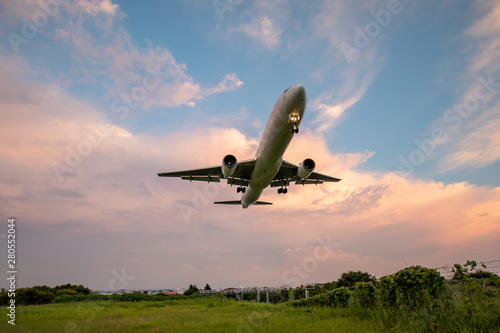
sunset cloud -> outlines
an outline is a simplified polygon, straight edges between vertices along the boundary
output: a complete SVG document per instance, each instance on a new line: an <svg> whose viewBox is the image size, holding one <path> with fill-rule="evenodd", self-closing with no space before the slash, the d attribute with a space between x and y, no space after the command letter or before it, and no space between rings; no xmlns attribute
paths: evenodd
<svg viewBox="0 0 500 333"><path fill-rule="evenodd" d="M361 270L380 276L414 264L434 267L473 260L496 260L500 249L500 190L496 180L487 177L500 158L499 97L496 86L484 86L481 80L498 80L498 3L484 0L461 6L475 14L461 31L449 22L469 13L448 11L448 4L406 2L403 9L349 64L338 44L353 43L357 29L376 19L370 11L387 10L387 3L337 1L307 2L243 2L220 17L210 3L175 5L152 1L149 19L142 18L141 4L94 0L63 3L16 51L7 38L0 49L0 214L5 218L15 216L18 220L20 271L18 287L75 283L98 289L107 288L118 271L134 277L121 287L127 289L187 287L190 283L218 287L290 284L333 281L348 270ZM276 193L276 188L266 188L261 199L274 205L242 207L213 205L214 201L240 199L235 186L158 177L156 173L220 165L225 154L234 154L239 161L253 158L274 101L287 86L301 82L307 87L309 99L305 118L283 157L294 165L312 157L317 172L340 178L341 182L302 186L290 185L286 195ZM436 144L425 158L436 163L436 170L405 174L394 170L398 154L415 145L415 134L441 128L448 139ZM2 5L2 32L22 35L25 23L44 8L39 1L10 1ZM401 72L399 55L407 53L414 64L430 68L427 74ZM433 21L448 25L461 52L442 47L442 28ZM443 115L456 104L464 107L457 121L447 122ZM483 95L469 112L465 107L478 90ZM388 110L371 117L373 104ZM428 23L430 34L413 28ZM441 19L426 21L431 13ZM420 36L403 35L410 30Z"/></svg>
<svg viewBox="0 0 500 333"><path fill-rule="evenodd" d="M316 161L317 171L342 178L342 182L315 186L292 186L286 196L276 194L274 190L266 190L263 199L275 202L272 207L252 207L245 211L238 207L215 207L211 201L238 198L237 192L221 183L210 189L212 195L201 198L207 189L206 184L157 177L156 172L215 165L228 153L235 154L240 160L253 157L259 138L250 138L235 129L214 127L193 129L160 136L131 133L119 125L111 124L111 129L103 134L102 142L93 146L91 151L59 181L52 167L54 160L67 165L68 147L77 153L83 141L90 141L84 130L97 130L106 115L59 89L35 82L30 90L25 91L24 98L2 104L3 118L9 122L2 134L2 175L9 175L1 180L2 214L22 216L26 228L52 230L54 237L62 232L68 237L93 234L97 230L108 237L111 245L115 235L136 234L145 228L151 233L168 234L166 243L156 238L151 242L137 239L130 249L120 247L124 253L129 253L128 267L145 252L169 258L181 277L187 270L219 277L228 269L227 281L244 272L248 280L276 285L288 281L326 281L348 269L363 269L379 275L398 269L406 262L436 265L444 260L462 261L464 252L487 258L499 242L500 228L499 189L460 183L446 185L435 181L406 178L395 172L381 173L362 171L357 168L375 154L369 151L341 154L330 151L323 136L306 128L295 138L285 156L286 160L296 164L308 156ZM298 265L324 247L319 241L329 241L334 248L304 280L291 275L282 276L294 265ZM237 240L243 235L259 237L260 249L250 255L243 252L252 243ZM202 265L199 257L217 261L224 270ZM187 222L180 208L181 202L199 213L190 215ZM34 106L30 101L38 96L44 97ZM489 250L477 247L478 243L489 244ZM261 251L265 251L269 260L264 264ZM99 279L104 279L110 268L105 268ZM260 269L266 269L266 277L261 279Z"/></svg>

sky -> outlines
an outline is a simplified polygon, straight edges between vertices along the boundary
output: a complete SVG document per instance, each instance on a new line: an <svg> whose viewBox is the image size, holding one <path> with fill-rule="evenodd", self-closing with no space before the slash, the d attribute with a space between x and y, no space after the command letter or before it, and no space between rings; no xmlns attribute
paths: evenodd
<svg viewBox="0 0 500 333"><path fill-rule="evenodd" d="M16 218L17 286L82 284L92 289L186 288L190 284L217 288L247 286L275 286L332 281L348 270L361 270L379 277L415 264L433 268L474 260L486 262L500 260L500 3L495 0L455 1L350 1L346 0L286 1L187 1L27 0L0 2L0 212L0 248L7 266L7 218ZM295 136L283 158L296 165L306 158L315 159L316 171L343 179L339 182L317 186L290 186L287 195L278 195L274 189L266 189L261 199L275 203L271 206L214 206L212 201L237 200L240 194L223 182L209 184L157 177L157 173L220 165L226 153L243 160L253 157L274 102L287 87L303 83L309 100L299 134Z"/></svg>

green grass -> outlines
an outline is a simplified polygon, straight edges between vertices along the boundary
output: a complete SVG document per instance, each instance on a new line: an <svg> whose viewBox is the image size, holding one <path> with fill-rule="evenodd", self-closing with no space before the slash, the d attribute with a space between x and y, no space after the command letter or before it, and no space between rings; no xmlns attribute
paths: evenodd
<svg viewBox="0 0 500 333"><path fill-rule="evenodd" d="M456 300L448 304L442 300L432 306L411 311L401 308L386 308L379 305L369 308L360 308L352 299L348 308L323 306L295 307L288 303L276 305L252 302L238 302L227 298L224 302L219 296L176 299L172 298L161 301L127 301L107 300L66 303L53 303L45 305L20 306L16 308L16 327L8 324L7 310L4 306L0 308L0 332L64 332L68 333L87 332L289 332L494 332L500 332L500 293L496 290L488 290L474 302L475 319L471 317L470 303ZM456 290L448 288L449 297L463 298Z"/></svg>
<svg viewBox="0 0 500 333"><path fill-rule="evenodd" d="M375 322L365 321L344 316L342 309L330 308L294 308L283 304L279 305L245 302L227 301L223 302L219 299L199 299L191 300L152 302L123 302L107 301L76 303L53 304L34 306L21 306L16 309L16 327L7 323L6 308L1 308L0 332L65 332L69 333L84 332L247 332L362 332L383 332Z"/></svg>

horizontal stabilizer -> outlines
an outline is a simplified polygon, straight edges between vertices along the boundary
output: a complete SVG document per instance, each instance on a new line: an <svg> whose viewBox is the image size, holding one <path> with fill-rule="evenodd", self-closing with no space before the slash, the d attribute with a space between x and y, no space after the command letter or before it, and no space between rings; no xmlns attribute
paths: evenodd
<svg viewBox="0 0 500 333"><path fill-rule="evenodd" d="M241 205L241 201L220 201L218 202L214 202L214 204L218 204L233 205ZM253 204L254 205L272 205L272 203L268 202L258 201Z"/></svg>

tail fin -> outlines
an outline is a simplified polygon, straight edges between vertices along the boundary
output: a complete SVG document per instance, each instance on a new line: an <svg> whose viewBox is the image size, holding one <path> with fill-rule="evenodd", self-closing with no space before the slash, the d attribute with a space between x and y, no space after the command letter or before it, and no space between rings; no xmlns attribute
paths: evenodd
<svg viewBox="0 0 500 333"><path fill-rule="evenodd" d="M241 205L241 200L239 201L224 201L214 202L214 204L234 205ZM258 201L253 204L254 205L272 205L272 203L268 202Z"/></svg>

